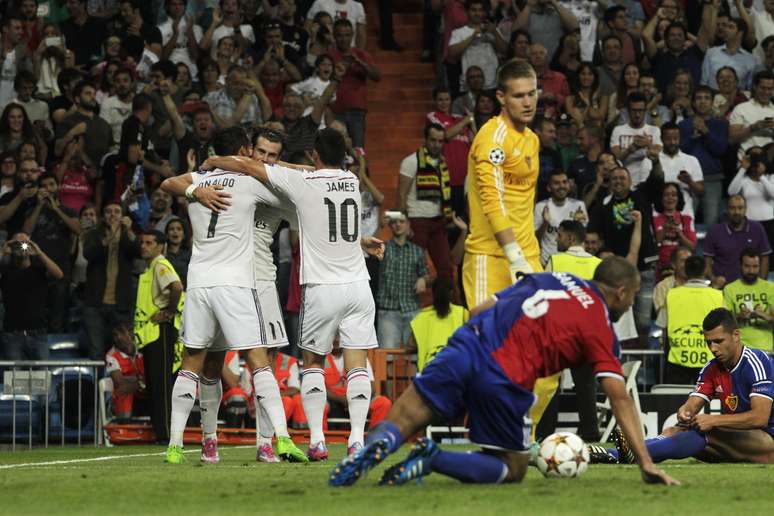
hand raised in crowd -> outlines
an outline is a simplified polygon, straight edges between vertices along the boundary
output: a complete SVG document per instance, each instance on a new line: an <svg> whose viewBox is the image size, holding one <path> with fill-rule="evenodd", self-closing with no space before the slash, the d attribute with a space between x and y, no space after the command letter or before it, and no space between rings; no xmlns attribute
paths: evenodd
<svg viewBox="0 0 774 516"><path fill-rule="evenodd" d="M196 166L197 158L196 151L192 148L187 151L186 156L186 160L188 168L187 169L189 172L194 170Z"/></svg>
<svg viewBox="0 0 774 516"><path fill-rule="evenodd" d="M662 150L662 146L657 144L652 144L647 146L647 150L646 154L648 158L655 161L655 160L659 159L659 155Z"/></svg>
<svg viewBox="0 0 774 516"><path fill-rule="evenodd" d="M213 9L212 16L212 25L216 28L220 26L223 22L223 16L220 7L216 7Z"/></svg>
<svg viewBox="0 0 774 516"><path fill-rule="evenodd" d="M542 217L544 222L548 225L550 225L550 212L548 204L546 204L543 209L542 212Z"/></svg>
<svg viewBox="0 0 774 516"><path fill-rule="evenodd" d="M577 210L574 212L573 216L573 220L574 220L581 223L581 224L585 224L588 220L586 215L582 208L579 206Z"/></svg>
<svg viewBox="0 0 774 516"><path fill-rule="evenodd" d="M635 226L637 225L641 225L642 221L642 214L640 211L636 210L632 210L628 213L631 219Z"/></svg>

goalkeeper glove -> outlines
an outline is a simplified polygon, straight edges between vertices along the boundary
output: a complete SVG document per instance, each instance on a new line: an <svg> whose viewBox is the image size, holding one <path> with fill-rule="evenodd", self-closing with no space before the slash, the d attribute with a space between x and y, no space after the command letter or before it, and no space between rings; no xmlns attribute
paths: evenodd
<svg viewBox="0 0 774 516"><path fill-rule="evenodd" d="M534 272L531 266L527 261L521 249L517 243L512 242L503 246L503 250L508 260L512 283L515 283L519 280L518 273L527 274Z"/></svg>

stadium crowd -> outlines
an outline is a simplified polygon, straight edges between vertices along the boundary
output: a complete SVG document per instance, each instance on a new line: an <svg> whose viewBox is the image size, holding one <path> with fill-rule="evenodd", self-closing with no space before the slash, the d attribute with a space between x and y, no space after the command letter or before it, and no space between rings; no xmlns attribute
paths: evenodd
<svg viewBox="0 0 774 516"><path fill-rule="evenodd" d="M48 358L47 334L79 333L85 356L107 361L122 394L143 391L145 369L159 370L160 354L146 353L143 365L126 330L150 322L175 333L191 250L186 198L172 198L159 187L163 179L194 170L213 153L212 141L217 130L236 126L283 135L282 161L307 166L318 128L329 126L346 135L348 168L360 177L360 233L374 236L387 227L391 236L382 261L367 256L381 347L418 349L421 367L467 317L459 279L468 227L466 188L469 149L478 130L501 110L494 92L498 65L514 58L529 61L538 76L538 113L532 127L540 142L534 223L544 267L559 271L570 255L579 263L612 253L630 259L641 272L641 287L633 310L614 327L619 339L630 348L645 348L654 323L663 330L665 353L677 383L693 382L703 361L679 352L692 325L704 318L681 295L680 287L713 289L703 298L732 309L742 325L744 345L771 352L774 287L768 280L774 220L774 0L513 0L434 0L425 2L422 60L435 63L436 82L421 145L393 171L398 189L397 206L382 206L384 196L370 179L367 151L380 143L365 141L368 82L380 80L379 64L365 48L368 28L363 5L355 0L165 0L14 0L2 2L0 102L0 223L4 226L1 290L4 310L1 357L12 360ZM298 395L295 338L300 300L298 234L284 223L273 244L278 286L291 346L276 358L278 379L288 398L288 419L303 425ZM160 315L149 314L142 274L163 254L175 271L154 273L152 298ZM380 8L380 47L400 51L388 28L389 10ZM239 372L230 359L222 374L226 392L239 387ZM341 378L342 366L332 357L330 379ZM422 309L422 293L432 288L433 306ZM159 374L171 376L174 364L165 362ZM131 409L117 403L117 414L131 414Z"/></svg>

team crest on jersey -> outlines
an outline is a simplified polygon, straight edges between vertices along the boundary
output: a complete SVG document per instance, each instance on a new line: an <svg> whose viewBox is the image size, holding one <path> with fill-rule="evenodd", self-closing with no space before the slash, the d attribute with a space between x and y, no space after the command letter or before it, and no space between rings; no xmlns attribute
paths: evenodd
<svg viewBox="0 0 774 516"><path fill-rule="evenodd" d="M730 394L732 395L727 396L725 400L725 402L730 411L735 412L736 409L738 405L738 397L734 394Z"/></svg>
<svg viewBox="0 0 774 516"><path fill-rule="evenodd" d="M501 165L505 160L505 153L503 149L498 147L491 150L488 157L490 162L495 165Z"/></svg>

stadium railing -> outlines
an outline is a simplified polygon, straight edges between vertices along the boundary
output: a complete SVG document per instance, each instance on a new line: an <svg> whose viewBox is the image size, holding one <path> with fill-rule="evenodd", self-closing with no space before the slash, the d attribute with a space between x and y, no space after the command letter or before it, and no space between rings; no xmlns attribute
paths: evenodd
<svg viewBox="0 0 774 516"><path fill-rule="evenodd" d="M104 362L79 359L71 360L27 361L0 361L3 382L0 397L0 443L10 443L11 451L26 441L28 449L34 446L48 446L57 443L62 446L71 443L79 445L90 443L98 447L102 440L100 425L97 383L103 374Z"/></svg>

